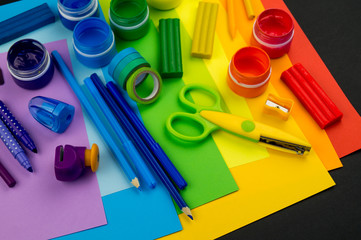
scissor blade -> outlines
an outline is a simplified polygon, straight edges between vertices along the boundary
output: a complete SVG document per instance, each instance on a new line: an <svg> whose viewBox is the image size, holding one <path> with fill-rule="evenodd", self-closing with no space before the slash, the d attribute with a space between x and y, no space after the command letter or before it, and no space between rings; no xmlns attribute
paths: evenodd
<svg viewBox="0 0 361 240"><path fill-rule="evenodd" d="M280 149L293 152L299 155L303 155L309 152L310 152L311 148L310 146L300 145L302 144L297 144L289 142L276 139L262 136L260 138L260 143L262 143L266 144L271 148L277 149L281 148Z"/></svg>
<svg viewBox="0 0 361 240"><path fill-rule="evenodd" d="M311 147L308 143L299 138L288 133L264 124L257 122L238 116L226 113L204 110L199 113L202 117L223 129L236 135L244 138L251 141L256 142L260 144L273 149L280 150L285 152L303 155L310 151Z"/></svg>

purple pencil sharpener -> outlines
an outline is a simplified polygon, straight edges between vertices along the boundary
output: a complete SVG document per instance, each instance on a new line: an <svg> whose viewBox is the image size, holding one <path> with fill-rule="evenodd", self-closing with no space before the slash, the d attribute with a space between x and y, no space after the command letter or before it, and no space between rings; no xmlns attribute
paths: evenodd
<svg viewBox="0 0 361 240"><path fill-rule="evenodd" d="M69 145L64 146L60 145L56 147L55 156L55 173L57 180L62 181L73 181L80 177L86 167L90 167L94 173L97 169L99 164L99 150L97 145L93 144L91 149L86 149L86 147L77 147Z"/></svg>

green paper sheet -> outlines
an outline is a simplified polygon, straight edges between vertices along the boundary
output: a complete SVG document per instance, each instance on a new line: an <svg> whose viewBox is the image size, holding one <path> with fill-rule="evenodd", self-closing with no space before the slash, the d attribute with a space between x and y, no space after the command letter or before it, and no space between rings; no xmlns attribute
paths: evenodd
<svg viewBox="0 0 361 240"><path fill-rule="evenodd" d="M168 79L163 82L163 88L160 97L155 103L148 105L138 105L139 110L145 125L148 130L154 138L160 145L188 183L188 186L180 192L190 208L194 208L238 190L238 186L234 180L216 145L211 137L200 143L191 144L181 143L168 134L165 127L166 120L172 112L187 111L179 104L178 97L179 90L185 85L182 79ZM149 33L144 37L136 41L123 41L117 38L116 43L118 51L128 47L133 47L140 52L143 57L150 63L153 68L158 70L159 62L159 38L157 30L151 21ZM206 80L207 76L211 79L204 63L200 60L194 60L199 64L201 73L199 74L203 80ZM107 10L110 4L105 1L100 1L107 20ZM182 48L183 56L187 54ZM213 81L208 81L209 84L214 84Z"/></svg>

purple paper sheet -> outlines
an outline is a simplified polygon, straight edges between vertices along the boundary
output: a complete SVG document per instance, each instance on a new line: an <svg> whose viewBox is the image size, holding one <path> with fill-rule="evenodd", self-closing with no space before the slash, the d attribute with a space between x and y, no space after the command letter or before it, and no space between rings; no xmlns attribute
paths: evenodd
<svg viewBox="0 0 361 240"><path fill-rule="evenodd" d="M59 145L71 144L77 146L83 146L90 147L80 103L62 75L56 69L53 78L47 86L39 90L25 90L16 85L12 79L6 65L6 53L0 53L0 67L3 71L5 82L0 88L0 98L8 107L34 140L38 150L38 155L24 148L34 169L34 173L27 172L11 155L2 142L0 142L0 160L18 182L12 190L2 181L0 181L0 239L37 239L48 239L107 224L96 175L90 171L86 171L77 181L67 183L56 180L54 172L55 147ZM37 96L44 96L60 100L74 106L75 110L74 119L65 133L57 134L44 127L33 118L28 109L28 103L31 98ZM57 50L70 68L71 63L66 40L61 40L43 45L50 51Z"/></svg>

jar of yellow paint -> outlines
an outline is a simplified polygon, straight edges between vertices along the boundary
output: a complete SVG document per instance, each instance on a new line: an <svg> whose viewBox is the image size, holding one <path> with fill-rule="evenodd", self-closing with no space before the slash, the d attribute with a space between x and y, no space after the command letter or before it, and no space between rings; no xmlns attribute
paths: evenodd
<svg viewBox="0 0 361 240"><path fill-rule="evenodd" d="M147 0L148 5L152 6L154 8L161 10L169 10L175 8L181 4L182 0Z"/></svg>

